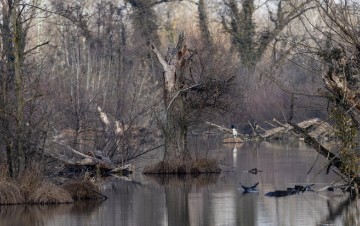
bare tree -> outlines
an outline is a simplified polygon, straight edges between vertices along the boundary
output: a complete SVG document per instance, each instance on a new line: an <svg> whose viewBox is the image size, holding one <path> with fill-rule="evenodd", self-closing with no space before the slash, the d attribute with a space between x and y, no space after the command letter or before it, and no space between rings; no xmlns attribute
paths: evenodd
<svg viewBox="0 0 360 226"><path fill-rule="evenodd" d="M29 4L20 0L14 1L1 1L1 7L3 15L0 28L1 28L3 44L1 47L1 70L4 72L1 80L1 87L2 97L0 107L0 120L6 131L1 135L1 146L6 148L6 161L10 176L17 178L34 159L41 154L41 147L44 125L43 117L37 114L40 112L44 113L44 118L47 113L41 109L39 102L41 95L41 83L39 77L40 72L35 72L43 67L36 67L31 61L30 53L33 53L38 48L49 43L48 41L33 45L29 41L28 36L30 32L33 20L37 17L36 2Z"/></svg>
<svg viewBox="0 0 360 226"><path fill-rule="evenodd" d="M257 25L254 20L255 7L254 0L244 0L241 4L241 9L236 0L226 0L224 3L228 13L222 18L222 22L224 29L231 37L233 46L240 55L242 63L250 69L253 68L262 57L267 48L288 24L312 7L311 4L312 0L303 1L300 3L295 4L290 1L277 0L275 4L277 8L275 13L269 7L269 18L272 23L272 27L257 28Z"/></svg>
<svg viewBox="0 0 360 226"><path fill-rule="evenodd" d="M350 184L354 183L358 185L360 182L359 172L358 143L360 124L360 113L359 96L358 91L360 86L359 69L360 71L359 52L360 43L358 37L360 33L358 26L360 19L357 13L360 8L359 2L353 1L316 1L318 20L314 21L307 17L304 20L307 27L308 35L313 41L299 48L304 48L311 56L315 60L319 62L318 66L324 87L319 93L329 100L329 115L333 123L333 127L336 135L341 144L335 154L321 146L319 142L304 131L295 127L305 138L306 141L329 160L327 170L328 172L332 166L336 167L342 176L342 178Z"/></svg>
<svg viewBox="0 0 360 226"><path fill-rule="evenodd" d="M185 34L181 33L175 47L169 47L168 52L165 58L163 57L154 44L149 44L152 50L161 64L163 69L163 99L165 116L164 123L165 148L164 161L171 161L176 160L182 162L190 162L192 156L187 144L187 135L189 126L194 122L205 109L211 109L214 111L216 108L224 110L229 102L226 102L226 94L228 94L231 83L235 76L221 66L225 66L221 64L216 65L217 70L209 71L201 67L201 58L197 52L188 48ZM217 59L214 55L212 59L215 63ZM200 61L195 60L199 57ZM193 63L198 61L200 64ZM225 73L221 75L220 71Z"/></svg>

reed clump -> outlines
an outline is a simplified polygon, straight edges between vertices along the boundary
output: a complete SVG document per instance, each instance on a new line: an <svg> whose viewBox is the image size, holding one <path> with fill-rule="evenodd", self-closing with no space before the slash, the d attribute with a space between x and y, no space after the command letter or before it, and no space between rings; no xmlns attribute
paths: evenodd
<svg viewBox="0 0 360 226"><path fill-rule="evenodd" d="M54 204L67 203L71 203L73 202L73 198L71 196L69 192L62 188L57 186L52 183L46 182L44 182L28 196L28 198L27 202L31 204Z"/></svg>
<svg viewBox="0 0 360 226"><path fill-rule="evenodd" d="M203 158L205 159L199 159L187 161L173 160L165 161L161 161L153 165L146 167L145 168L143 172L145 174L189 174L212 173L220 173L221 171L217 161L213 159L207 159Z"/></svg>
<svg viewBox="0 0 360 226"><path fill-rule="evenodd" d="M25 198L23 193L19 187L14 183L9 181L1 180L0 183L0 204L6 205L15 204L20 204L25 202Z"/></svg>
<svg viewBox="0 0 360 226"><path fill-rule="evenodd" d="M70 181L61 186L63 187L62 188L69 192L71 196L74 200L80 200L99 199L106 199L106 196L102 195L98 187L91 182L86 180L84 181Z"/></svg>
<svg viewBox="0 0 360 226"><path fill-rule="evenodd" d="M19 187L23 193L26 201L29 197L31 193L32 193L39 188L42 184L44 180L44 176L42 172L36 167L32 167L27 170L23 171L18 180Z"/></svg>
<svg viewBox="0 0 360 226"><path fill-rule="evenodd" d="M218 164L217 160L213 159L208 159L202 158L204 159L198 159L193 161L191 167L191 172L194 173L221 173L221 170Z"/></svg>
<svg viewBox="0 0 360 226"><path fill-rule="evenodd" d="M0 205L21 204L52 204L69 203L73 202L73 200L68 192L60 187L48 182L45 182L45 178L39 169L35 167L32 167L26 170L16 179L12 179L7 176L6 169L2 170L2 166L0 166Z"/></svg>

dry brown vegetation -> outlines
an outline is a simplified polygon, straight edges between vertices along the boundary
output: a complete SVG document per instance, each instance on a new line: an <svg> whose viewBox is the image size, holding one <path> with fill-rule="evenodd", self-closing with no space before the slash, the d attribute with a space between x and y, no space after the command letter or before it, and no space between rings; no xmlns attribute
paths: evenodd
<svg viewBox="0 0 360 226"><path fill-rule="evenodd" d="M41 187L44 180L44 176L43 175L38 168L34 167L31 167L30 169L23 172L22 173L19 180L19 190L20 188L24 195L24 198L27 200L31 193L32 193L36 190Z"/></svg>
<svg viewBox="0 0 360 226"><path fill-rule="evenodd" d="M158 184L161 185L168 185L177 187L178 186L186 184L190 186L194 185L199 186L205 186L211 184L213 184L217 182L219 178L219 174L215 174L214 173L210 174L176 174L178 175L170 174L147 174L146 177Z"/></svg>
<svg viewBox="0 0 360 226"><path fill-rule="evenodd" d="M103 199L107 197L103 195L100 192L99 188L89 181L71 181L66 183L61 187L70 193L71 197L75 200L79 200L96 199Z"/></svg>
<svg viewBox="0 0 360 226"><path fill-rule="evenodd" d="M17 204L24 203L25 201L24 195L20 188L15 184L7 181L1 181L0 184L0 204Z"/></svg>
<svg viewBox="0 0 360 226"><path fill-rule="evenodd" d="M73 200L69 192L62 188L55 185L51 183L43 183L41 186L34 191L30 193L27 202L33 204L54 204L65 203L69 203L73 202Z"/></svg>
<svg viewBox="0 0 360 226"><path fill-rule="evenodd" d="M143 172L145 174L188 174L211 173L218 173L222 172L216 160L212 159L196 159L198 160L186 161L173 160L167 161L160 161L160 162L150 166L146 167Z"/></svg>
<svg viewBox="0 0 360 226"><path fill-rule="evenodd" d="M65 184L61 187L46 181L43 174L36 168L32 168L23 172L18 180L9 179L4 175L0 177L0 205L15 204L50 204L71 203L75 200L98 199L103 199L105 198L94 184L89 181L72 181Z"/></svg>
<svg viewBox="0 0 360 226"><path fill-rule="evenodd" d="M0 205L15 204L23 204L27 203L32 204L48 204L63 203L67 203L74 202L70 195L67 191L51 183L44 182L44 177L42 173L36 168L32 168L28 170L23 172L18 180L12 180L6 177L1 177L0 186Z"/></svg>

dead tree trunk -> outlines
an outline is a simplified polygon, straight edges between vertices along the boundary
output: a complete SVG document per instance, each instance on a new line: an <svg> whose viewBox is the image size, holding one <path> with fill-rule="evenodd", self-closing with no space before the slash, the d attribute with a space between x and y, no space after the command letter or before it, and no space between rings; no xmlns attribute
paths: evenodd
<svg viewBox="0 0 360 226"><path fill-rule="evenodd" d="M185 43L186 39L184 32L179 37L176 47L169 47L167 55L164 59L154 44L150 43L151 49L156 56L163 69L163 99L165 111L164 133L165 139L165 146L164 161L172 160L176 159L186 161L192 158L187 146L187 139L188 121L186 116L185 101L185 92L182 92L185 86L184 71L191 57L188 52L187 47Z"/></svg>

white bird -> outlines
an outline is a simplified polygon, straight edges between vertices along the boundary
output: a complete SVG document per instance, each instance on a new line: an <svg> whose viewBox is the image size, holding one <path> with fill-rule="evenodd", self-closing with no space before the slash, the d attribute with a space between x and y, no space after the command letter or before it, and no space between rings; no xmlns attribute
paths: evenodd
<svg viewBox="0 0 360 226"><path fill-rule="evenodd" d="M236 138L238 134L236 129L234 128L232 128L232 132L235 139Z"/></svg>

